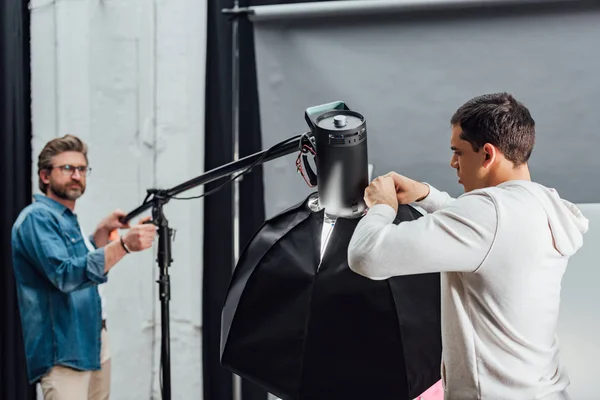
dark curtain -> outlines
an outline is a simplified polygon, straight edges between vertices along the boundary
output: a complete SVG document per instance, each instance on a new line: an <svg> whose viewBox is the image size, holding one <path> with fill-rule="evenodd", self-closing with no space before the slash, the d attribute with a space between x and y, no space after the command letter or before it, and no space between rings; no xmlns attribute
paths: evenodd
<svg viewBox="0 0 600 400"><path fill-rule="evenodd" d="M233 253L233 209L232 186L228 186L205 199L204 222L203 322L203 365L204 399L209 400L227 400L233 398L232 374L220 365L220 342L221 312L234 264ZM221 9L233 7L231 0L216 0L208 2L206 100L205 169L210 170L233 160L232 119L232 27L228 18L221 13ZM252 75L254 70L253 63L253 43L249 42L246 34L242 32L240 47L240 111L240 157L260 151L261 147L255 79ZM240 204L244 205L240 215L240 247L244 246L264 219L264 204L262 194L262 171L258 166L240 182ZM267 393L253 383L242 380L242 400L267 400ZM242 18L240 32L249 30L248 22ZM205 190L210 190L223 182L219 181L206 186Z"/></svg>
<svg viewBox="0 0 600 400"><path fill-rule="evenodd" d="M218 192L205 198L204 221L203 318L203 376L205 400L230 400L233 395L232 374L220 365L220 341L221 313L233 266L233 226L232 214L233 206L232 189L229 185ZM212 0L208 2L207 45L205 160L205 171L210 170L233 160L232 119L232 27L228 16L222 15L222 9L233 7L233 0ZM257 90L253 31L251 22L241 16L239 25L240 47L240 125L239 146L240 158L263 150L260 127L259 102ZM265 219L263 191L263 176L261 167L256 167L240 181L240 204L244 206L240 212L240 245L242 250ZM245 379L242 383L242 400L267 400L267 394L263 389ZM261 0L240 0L240 7L309 1ZM204 187L206 191L220 185L222 180Z"/></svg>
<svg viewBox="0 0 600 400"><path fill-rule="evenodd" d="M220 330L221 310L233 268L232 187L228 185L221 190L205 198L204 207L203 300L203 383L205 400L232 400L232 374L220 365ZM229 6L226 1L218 0L208 1L207 20L207 30L206 90L205 101L206 106L205 137L205 171L210 170L233 160L231 114L231 29L226 19L221 14L221 9ZM205 191L211 190L221 184L221 180L205 186Z"/></svg>
<svg viewBox="0 0 600 400"><path fill-rule="evenodd" d="M1 238L0 247L2 263L1 267L0 288L1 305L0 310L0 319L2 326L0 330L0 399L36 399L35 386L28 384L25 359L12 264L11 247L11 227L22 208L31 202L31 134L30 111L29 12L26 0L1 0L0 5L0 119L1 133L0 146L2 167L0 171L4 188L2 192L2 204L0 208Z"/></svg>

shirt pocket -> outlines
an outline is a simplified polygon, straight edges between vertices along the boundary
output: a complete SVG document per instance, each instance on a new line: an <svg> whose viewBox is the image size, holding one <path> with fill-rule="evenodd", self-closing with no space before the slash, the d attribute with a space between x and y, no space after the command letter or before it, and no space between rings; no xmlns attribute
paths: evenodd
<svg viewBox="0 0 600 400"><path fill-rule="evenodd" d="M63 228L63 236L70 256L75 257L79 257L83 256L87 254L87 249L85 245L84 239L79 231L72 228Z"/></svg>

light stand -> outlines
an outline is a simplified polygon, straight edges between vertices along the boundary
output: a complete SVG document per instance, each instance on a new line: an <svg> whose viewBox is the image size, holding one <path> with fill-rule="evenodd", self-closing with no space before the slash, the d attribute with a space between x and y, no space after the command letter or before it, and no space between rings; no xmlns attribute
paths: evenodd
<svg viewBox="0 0 600 400"><path fill-rule="evenodd" d="M270 148L214 169L170 189L165 190L155 189L148 189L146 198L142 204L122 218L121 222L126 222L149 209L152 209L152 220L147 222L155 224L158 228L158 249L157 262L160 270L159 283L159 299L161 303L161 358L162 400L171 400L170 336L169 323L170 280L168 269L172 262L171 253L171 239L173 230L169 226L163 211L163 206L180 193L198 186L203 185L243 170L247 173L254 167L268 161L282 157L300 150L302 136L298 135L289 139Z"/></svg>
<svg viewBox="0 0 600 400"><path fill-rule="evenodd" d="M170 316L169 312L170 292L170 277L168 272L168 268L171 264L172 260L171 255L171 240L173 231L168 225L168 221L164 215L162 206L169 200L159 191L155 191L153 200L152 211L152 221L158 228L159 243L157 257L157 261L159 268L159 298L161 302L161 336L167 340L161 340L161 366L163 399L171 399L171 380L170 357Z"/></svg>
<svg viewBox="0 0 600 400"><path fill-rule="evenodd" d="M240 39L239 34L239 22L238 18L234 18L232 22L232 118L233 159L233 161L239 160L239 123L240 115L239 108L240 86L240 80L239 43ZM240 216L240 209L239 205L240 193L239 181L233 181L233 228L233 261L232 270L234 269L238 259L240 249L239 240L240 224L239 220ZM241 400L242 395L241 378L235 374L232 376L233 382L233 400ZM239 10L239 0L233 0L234 11Z"/></svg>

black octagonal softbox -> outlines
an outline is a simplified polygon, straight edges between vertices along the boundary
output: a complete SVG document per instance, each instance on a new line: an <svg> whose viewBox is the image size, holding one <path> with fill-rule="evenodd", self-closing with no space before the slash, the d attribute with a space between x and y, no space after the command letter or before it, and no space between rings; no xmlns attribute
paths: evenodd
<svg viewBox="0 0 600 400"><path fill-rule="evenodd" d="M309 207L310 195L304 201L266 221L250 241L241 255L232 278L222 312L221 361L224 366L240 376L255 382L284 400L353 399L402 400L414 399L440 379L441 346L440 305L440 277L438 273L398 277L377 281L360 276L348 268L347 249L353 231L361 218L337 218L324 254L321 259L321 234L324 221L324 211L315 211ZM400 205L395 224L417 219L422 215L410 206Z"/></svg>

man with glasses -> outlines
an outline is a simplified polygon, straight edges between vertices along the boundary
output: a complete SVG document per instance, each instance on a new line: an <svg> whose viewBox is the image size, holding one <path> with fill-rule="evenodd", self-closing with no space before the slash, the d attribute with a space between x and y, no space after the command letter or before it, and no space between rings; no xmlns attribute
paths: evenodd
<svg viewBox="0 0 600 400"><path fill-rule="evenodd" d="M85 192L87 178L91 170L88 165L86 144L75 136L67 135L48 142L39 155L38 162L39 189L44 194L34 194L34 201L21 212L12 228L12 243L13 259L29 379L32 384L40 381L45 400L92 399L108 399L110 388L110 357L107 338L104 299L99 290L107 279L108 273L126 254L151 248L157 229L153 224L144 224L147 218L132 227L119 221L126 214L118 209L99 222L93 235L87 237L80 226L75 209L76 200ZM117 229L129 229L122 237L110 240L111 233L115 234Z"/></svg>

